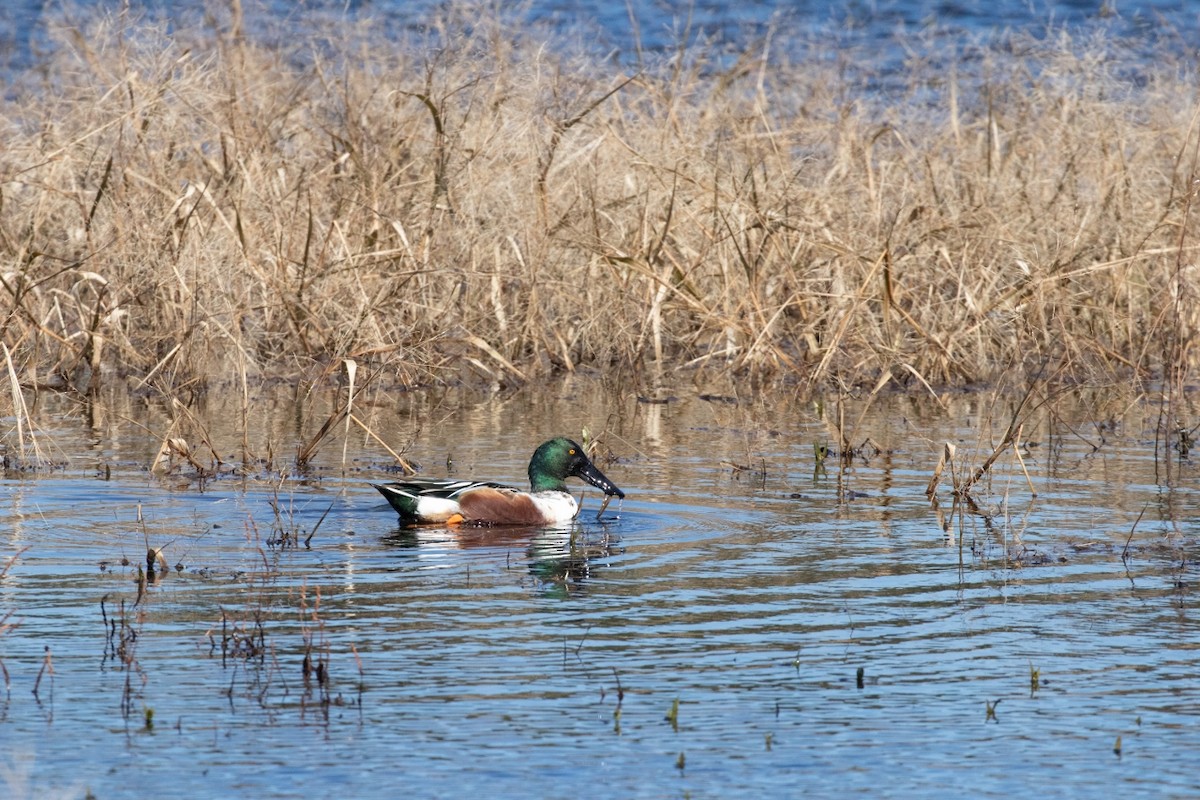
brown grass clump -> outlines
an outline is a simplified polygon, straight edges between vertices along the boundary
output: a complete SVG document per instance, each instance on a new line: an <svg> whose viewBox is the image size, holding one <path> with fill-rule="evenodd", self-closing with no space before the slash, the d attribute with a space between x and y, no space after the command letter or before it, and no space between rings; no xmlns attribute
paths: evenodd
<svg viewBox="0 0 1200 800"><path fill-rule="evenodd" d="M431 23L430 44L385 42L359 29L270 48L241 35L237 20L174 33L124 18L107 18L72 36L20 81L0 108L0 330L23 386L93 390L109 375L172 392L209 383L326 369L351 359L410 384L475 375L516 383L550 371L651 365L753 373L816 384L875 383L882 374L939 386L990 380L1016 365L1054 363L1056 372L1085 382L1156 378L1188 359L1200 279L1195 266L1196 74L1162 60L1130 80L1105 42L1016 42L975 51L971 78L914 59L905 88L868 92L847 77L847 62L814 44L802 60L773 59L768 41L732 63L710 61L698 50L640 71L560 51L497 21L458 25L453 12Z"/></svg>

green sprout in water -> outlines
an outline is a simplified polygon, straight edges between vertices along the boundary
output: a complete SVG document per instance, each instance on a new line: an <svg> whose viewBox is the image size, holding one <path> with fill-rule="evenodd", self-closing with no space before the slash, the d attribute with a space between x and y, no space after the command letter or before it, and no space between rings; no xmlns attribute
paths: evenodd
<svg viewBox="0 0 1200 800"><path fill-rule="evenodd" d="M154 710L150 707L144 707L144 730L148 732L152 732L154 728Z"/></svg>
<svg viewBox="0 0 1200 800"><path fill-rule="evenodd" d="M686 761L685 752L680 752L675 765L678 770L682 773L685 767Z"/></svg>
<svg viewBox="0 0 1200 800"><path fill-rule="evenodd" d="M1029 672L1030 670L1030 693L1031 697L1035 695L1039 688L1040 684L1040 669L1034 667L1030 661Z"/></svg>
<svg viewBox="0 0 1200 800"><path fill-rule="evenodd" d="M671 707L665 717L666 720L671 724L673 731L678 732L678 723L679 701L677 697L673 702Z"/></svg>
<svg viewBox="0 0 1200 800"><path fill-rule="evenodd" d="M765 734L765 748L769 753L772 749L773 741L773 734L769 732Z"/></svg>
<svg viewBox="0 0 1200 800"><path fill-rule="evenodd" d="M989 701L985 700L986 711L985 722L990 720L998 723L998 719L996 715L996 708L1001 700L1000 698L994 701Z"/></svg>
<svg viewBox="0 0 1200 800"><path fill-rule="evenodd" d="M828 446L822 443L813 442L814 466L813 477L815 481L820 476L826 474L825 461L830 453Z"/></svg>

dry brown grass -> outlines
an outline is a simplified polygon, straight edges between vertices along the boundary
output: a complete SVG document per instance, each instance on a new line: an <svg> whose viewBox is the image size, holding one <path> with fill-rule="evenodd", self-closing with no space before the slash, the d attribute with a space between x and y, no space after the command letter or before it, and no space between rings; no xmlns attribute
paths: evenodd
<svg viewBox="0 0 1200 800"><path fill-rule="evenodd" d="M344 358L409 384L474 376L519 383L554 370L667 367L784 378L810 385L876 385L882 375L937 387L992 380L1018 366L1053 362L1055 374L1086 382L1155 379L1189 358L1200 280L1195 264L1196 75L1162 60L1133 84L1105 43L1025 42L979 53L978 82L914 61L907 91L871 95L845 83L845 58L769 61L765 44L733 64L708 63L701 52L638 72L557 51L500 24L440 25L438 49L392 45L355 30L273 49L251 43L225 25L174 34L118 17L67 39L0 109L0 330L23 386L88 390L115 376L175 394L212 383L338 370Z"/></svg>

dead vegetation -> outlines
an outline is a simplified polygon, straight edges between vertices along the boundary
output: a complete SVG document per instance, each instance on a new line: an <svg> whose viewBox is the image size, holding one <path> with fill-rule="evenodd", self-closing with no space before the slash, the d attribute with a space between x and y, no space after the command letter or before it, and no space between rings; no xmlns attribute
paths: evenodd
<svg viewBox="0 0 1200 800"><path fill-rule="evenodd" d="M766 41L729 64L697 52L636 69L565 52L496 20L459 24L453 9L430 24L428 41L379 42L370 31L348 29L270 49L241 35L237 18L174 33L118 15L62 35L60 46L17 82L0 109L0 330L12 389L94 392L103 380L123 379L174 400L218 381L336 373L347 359L403 384L478 378L516 384L553 371L664 366L786 379L814 387L895 382L935 388L991 380L1018 365L1052 362L1063 379L1094 383L1166 379L1179 386L1190 364L1200 278L1195 265L1196 75L1163 58L1130 80L1111 43L1053 38L977 50L969 79L913 57L906 89L872 93L860 63L848 85L847 60L811 45L809 59L773 61Z"/></svg>

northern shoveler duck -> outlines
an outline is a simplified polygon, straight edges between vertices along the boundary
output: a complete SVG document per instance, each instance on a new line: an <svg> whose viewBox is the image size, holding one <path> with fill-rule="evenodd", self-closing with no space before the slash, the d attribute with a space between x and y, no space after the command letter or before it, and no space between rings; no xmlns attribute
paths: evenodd
<svg viewBox="0 0 1200 800"><path fill-rule="evenodd" d="M565 483L567 477L577 477L600 489L608 496L625 497L624 492L607 479L586 455L582 447L571 439L559 437L541 444L533 454L528 469L531 491L527 492L496 482L445 479L415 478L384 484L372 484L384 496L406 524L552 525L572 520L578 512L578 505Z"/></svg>

